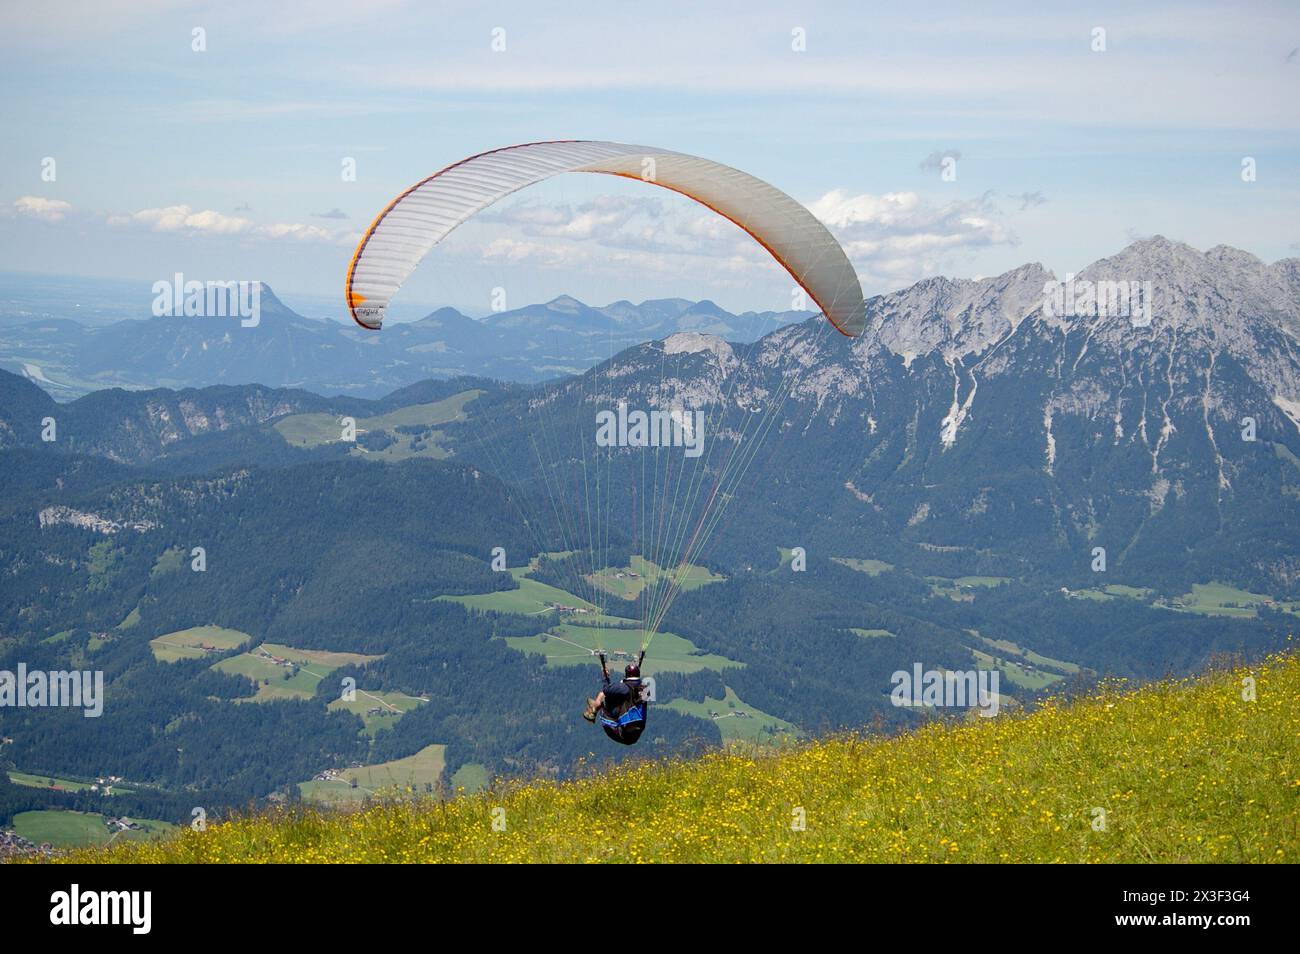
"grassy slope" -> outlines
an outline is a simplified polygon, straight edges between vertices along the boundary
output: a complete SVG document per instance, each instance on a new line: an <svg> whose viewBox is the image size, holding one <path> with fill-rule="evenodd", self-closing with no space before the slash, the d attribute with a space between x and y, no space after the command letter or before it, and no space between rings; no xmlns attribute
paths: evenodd
<svg viewBox="0 0 1300 954"><path fill-rule="evenodd" d="M284 699L308 699L315 694L319 681L340 667L351 664L363 665L383 657L353 653L318 650L305 650L272 643L264 643L250 651L213 664L212 669L234 675L242 675L258 684L258 691L251 701L260 703ZM294 665L298 671L286 679L289 669L276 663L263 653L286 660Z"/></svg>
<svg viewBox="0 0 1300 954"><path fill-rule="evenodd" d="M532 571L529 567L516 567L509 570L519 585L517 589L496 591L490 593L459 596L440 596L435 599L457 602L471 609L488 612L516 613L528 615L537 615L548 612L551 604L597 610L595 605L566 591L530 578L526 574Z"/></svg>
<svg viewBox="0 0 1300 954"><path fill-rule="evenodd" d="M1134 689L1117 686L1070 706L1049 705L1031 714L929 727L894 739L838 738L763 755L732 751L687 762L646 763L571 783L533 782L447 802L430 800L383 804L348 816L308 810L242 819L157 844L128 844L71 856L81 861L592 861L629 859L667 861L1297 861L1300 848L1300 656L1293 652L1244 669ZM1249 674L1257 680L1257 702L1242 701L1242 679ZM503 808L506 831L493 831L492 811ZM1094 830L1094 808L1106 809L1106 830ZM806 815L806 831L791 830L796 808Z"/></svg>
<svg viewBox="0 0 1300 954"><path fill-rule="evenodd" d="M219 651L233 649L251 641L253 637L244 632L211 625L204 625L165 634L149 641L156 660L160 662L175 662L186 659L202 658L208 655L201 647L207 645Z"/></svg>
<svg viewBox="0 0 1300 954"><path fill-rule="evenodd" d="M302 783L298 786L305 800L328 804L361 803L367 796L383 792L424 791L426 784L436 786L445 768L445 745L435 744L428 746L411 756L379 764L346 769L341 772L342 781L311 781ZM354 779L357 784L354 789L351 784Z"/></svg>
<svg viewBox="0 0 1300 954"><path fill-rule="evenodd" d="M465 418L464 407L485 392L470 389L433 403L408 406L382 415L356 420L357 433L387 431L396 441L382 451L368 451L359 444L351 449L351 455L393 461L415 456L442 459L450 455L438 440L444 435L434 430L432 443L420 451L412 450L413 435L397 433L396 427L413 425L431 428ZM324 413L304 413L283 417L272 426L287 442L298 447L312 447L341 440L341 416Z"/></svg>
<svg viewBox="0 0 1300 954"><path fill-rule="evenodd" d="M594 660L591 654L599 647L611 653L624 653L628 657L635 657L642 643L642 630L584 626L577 619L573 623L555 625L543 635L526 637L505 637L506 642L512 649L544 655L549 665L568 665L591 666ZM653 637L651 657L646 660L643 672L648 676L668 672L691 673L706 669L719 671L728 667L737 667L743 664L715 654L696 655L698 649L692 642L674 633L659 630Z"/></svg>

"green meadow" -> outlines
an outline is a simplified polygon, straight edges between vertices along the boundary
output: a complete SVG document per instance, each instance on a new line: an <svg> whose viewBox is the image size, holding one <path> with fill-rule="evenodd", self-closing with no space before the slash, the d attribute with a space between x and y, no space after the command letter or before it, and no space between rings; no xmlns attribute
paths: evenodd
<svg viewBox="0 0 1300 954"><path fill-rule="evenodd" d="M871 576L877 576L884 572L894 569L894 565L877 559L865 559L834 557L834 561L855 570Z"/></svg>
<svg viewBox="0 0 1300 954"><path fill-rule="evenodd" d="M1069 597L1103 601L1121 597L1146 601L1156 608L1213 617L1256 618L1260 607L1266 607L1300 616L1300 603L1276 600L1268 595L1255 593L1224 583L1213 581L1203 584L1193 584L1191 592L1169 599L1153 598L1154 590L1120 584L1111 584L1101 588L1088 588L1068 592Z"/></svg>
<svg viewBox="0 0 1300 954"><path fill-rule="evenodd" d="M352 700L336 699L326 707L331 710L343 710L353 713L362 719L364 726L363 732L372 737L381 729L390 728L405 714L425 702L425 700L400 693L365 690L358 688Z"/></svg>
<svg viewBox="0 0 1300 954"><path fill-rule="evenodd" d="M971 650L979 667L986 669L997 669L1005 678L1016 686L1037 691L1065 678L1058 674L1025 667L1005 657L995 657L979 650Z"/></svg>
<svg viewBox="0 0 1300 954"><path fill-rule="evenodd" d="M100 814L60 810L41 810L17 813L14 817L12 827L17 834L36 844L48 843L57 848L76 848L106 846L120 840L135 841L163 837L176 830L176 826L162 821L139 819L128 819L142 826L141 831L110 832L106 824L106 817Z"/></svg>
<svg viewBox="0 0 1300 954"><path fill-rule="evenodd" d="M487 612L514 613L525 615L537 615L552 611L553 605L581 609L594 613L599 609L594 604L559 588L534 580L527 576L530 571L530 567L515 567L509 571L519 585L518 589L495 591L490 593L455 596L439 596L438 599L456 602L471 609Z"/></svg>
<svg viewBox="0 0 1300 954"><path fill-rule="evenodd" d="M253 639L249 634L217 626L205 625L165 634L149 641L156 661L169 663L185 659L195 659L241 647Z"/></svg>
<svg viewBox="0 0 1300 954"><path fill-rule="evenodd" d="M473 794L489 787L490 779L486 767L478 763L466 763L456 770L451 777L452 791Z"/></svg>
<svg viewBox="0 0 1300 954"><path fill-rule="evenodd" d="M1048 657L1030 650L1024 649L1012 641L996 639L979 636L982 642L993 649L998 651L997 656L1018 658L1037 667L1045 667L1071 674L1081 672L1081 667L1075 663Z"/></svg>
<svg viewBox="0 0 1300 954"><path fill-rule="evenodd" d="M218 662L212 668L218 671L244 676L259 686L252 702L273 701L277 699L303 699L312 697L320 680L344 665L364 665L380 657L354 653L298 649L273 643L264 643L250 651Z"/></svg>
<svg viewBox="0 0 1300 954"><path fill-rule="evenodd" d="M466 419L465 406L482 394L482 390L467 390L436 402L405 407L388 413L355 420L357 435L385 431L394 441L381 451L372 451L357 443L349 452L354 456L393 461L414 457L445 458L449 455L443 432L434 430L437 426ZM321 413L288 415L275 422L273 428L290 445L307 448L341 441L343 428L340 415ZM397 428L427 428L429 433L423 435L401 433Z"/></svg>
<svg viewBox="0 0 1300 954"><path fill-rule="evenodd" d="M707 698L702 703L678 698L659 706L679 713L714 722L718 728L724 742L741 742L767 745L786 740L792 740L803 735L796 726L744 703L730 687L725 687L725 699Z"/></svg>
<svg viewBox="0 0 1300 954"><path fill-rule="evenodd" d="M89 790L94 783L86 781L81 781L53 776L33 774L11 770L7 773L10 781L15 784L29 787L59 789L66 791L79 792Z"/></svg>
<svg viewBox="0 0 1300 954"><path fill-rule="evenodd" d="M607 567L587 576L587 580L593 585L625 600L636 600L645 589L666 590L670 585L683 592L697 589L710 583L722 581L724 577L712 573L704 567L686 563L675 568L666 569L638 555L632 557L627 567Z"/></svg>
<svg viewBox="0 0 1300 954"><path fill-rule="evenodd" d="M298 786L304 800L333 805L355 805L368 797L377 796L427 793L430 787L436 790L445 766L445 745L428 745L412 756L378 764L342 769L336 773L337 779L303 782Z"/></svg>
<svg viewBox="0 0 1300 954"><path fill-rule="evenodd" d="M554 626L545 633L528 637L505 637L507 644L517 650L543 656L549 665L595 665L594 653L603 649L611 658L611 664L636 657L641 647L643 631L639 625L632 629L587 626L572 622ZM690 641L674 633L660 631L652 637L642 673L648 676L661 672L691 673L706 669L718 670L743 665L718 655L702 652Z"/></svg>

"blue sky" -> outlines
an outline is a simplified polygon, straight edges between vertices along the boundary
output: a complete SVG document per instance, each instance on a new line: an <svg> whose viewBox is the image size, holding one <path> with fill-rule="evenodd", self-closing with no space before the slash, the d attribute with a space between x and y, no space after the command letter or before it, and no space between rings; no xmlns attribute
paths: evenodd
<svg viewBox="0 0 1300 954"><path fill-rule="evenodd" d="M6 5L0 16L0 252L5 270L131 278L261 279L287 294L336 295L358 235L393 195L442 166L479 151L518 142L559 138L614 139L700 154L762 177L815 209L848 247L868 294L900 287L932 274L978 277L1038 260L1061 275L1116 251L1135 237L1160 233L1204 249L1223 242L1271 260L1300 254L1300 6L1293 3L1000 4L670 3L282 3L56 2ZM569 176L522 193L436 250L402 294L408 305L449 301L473 311L493 287L507 287L516 305L566 292L591 302L666 296L709 297L732 309L789 307L789 279L744 236L684 199L606 177ZM940 159L956 158L956 180L941 178ZM1241 180L1244 157L1255 159L1256 181ZM346 159L355 160L356 181L342 181ZM195 29L204 31L206 50L193 50ZM504 30L504 51L491 49L497 28ZM806 37L806 50L792 49L796 29Z"/></svg>

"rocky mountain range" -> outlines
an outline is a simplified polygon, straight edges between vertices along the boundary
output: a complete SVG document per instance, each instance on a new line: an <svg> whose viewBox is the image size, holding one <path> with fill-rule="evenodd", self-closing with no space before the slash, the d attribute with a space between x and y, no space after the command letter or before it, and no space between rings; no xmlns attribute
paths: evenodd
<svg viewBox="0 0 1300 954"><path fill-rule="evenodd" d="M721 461L744 428L744 419L781 402L777 431L734 521L748 529L771 526L763 540L824 538L839 549L914 563L917 557L961 572L1011 576L1048 572L1075 580L1089 577L1097 546L1105 549L1110 578L1158 576L1181 569L1205 579L1227 576L1274 591L1294 589L1300 580L1300 285L1296 259L1266 265L1245 252L1219 247L1204 253L1160 237L1139 242L1063 281L1036 264L982 280L932 279L868 302L869 329L856 341L839 337L818 318L782 329L747 347L703 335L681 334L639 346L547 395L574 421L618 400L635 407L707 407L719 445L705 459ZM522 403L504 408L499 426L510 436L510 419L526 419ZM527 455L509 465L527 474Z"/></svg>

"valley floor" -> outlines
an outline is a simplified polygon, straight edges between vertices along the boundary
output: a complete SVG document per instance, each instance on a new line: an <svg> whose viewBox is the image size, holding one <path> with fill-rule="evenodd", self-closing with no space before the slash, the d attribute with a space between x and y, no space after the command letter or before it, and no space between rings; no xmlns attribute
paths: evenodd
<svg viewBox="0 0 1300 954"><path fill-rule="evenodd" d="M1116 684L1068 705L1049 704L1032 713L929 726L906 736L886 739L840 737L762 754L736 749L692 760L640 764L574 781L521 783L451 800L395 800L350 813L305 808L245 818L156 842L127 843L64 856L82 862L589 862L630 860L668 862L935 862L1296 862L1300 852L1300 657L1292 650L1251 666L1137 688Z"/></svg>

